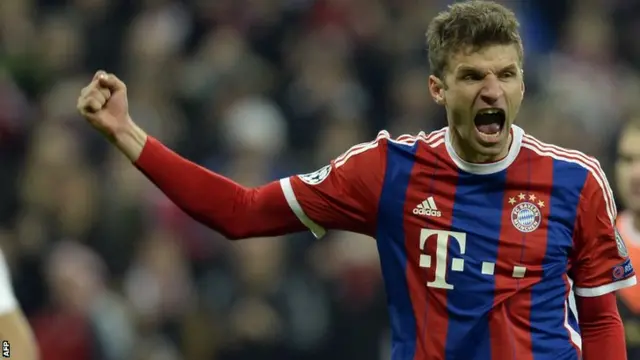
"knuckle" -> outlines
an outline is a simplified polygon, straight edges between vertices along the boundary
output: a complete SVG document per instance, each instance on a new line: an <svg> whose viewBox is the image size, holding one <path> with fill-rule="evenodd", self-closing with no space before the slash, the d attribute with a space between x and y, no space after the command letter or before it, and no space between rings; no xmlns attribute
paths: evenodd
<svg viewBox="0 0 640 360"><path fill-rule="evenodd" d="M102 93L99 89L94 89L88 94L88 98L90 98L93 100L100 101L104 97Z"/></svg>

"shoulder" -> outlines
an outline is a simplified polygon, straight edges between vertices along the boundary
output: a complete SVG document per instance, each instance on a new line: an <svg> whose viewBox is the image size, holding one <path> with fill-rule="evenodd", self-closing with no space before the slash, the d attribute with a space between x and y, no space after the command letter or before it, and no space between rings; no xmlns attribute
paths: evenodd
<svg viewBox="0 0 640 360"><path fill-rule="evenodd" d="M616 215L615 204L613 198L613 194L604 171L601 166L600 162L594 157L577 150L546 143L528 134L524 134L522 140L522 147L532 152L536 157L543 158L550 158L553 160L554 176L554 184L574 184L578 185L591 193L599 193L604 197L610 217L614 219ZM558 182L556 178L561 179L570 179L575 181L564 181Z"/></svg>
<svg viewBox="0 0 640 360"><path fill-rule="evenodd" d="M543 158L549 158L553 159L555 168L556 167L581 169L597 179L604 180L605 175L599 161L594 157L577 150L567 148L544 142L531 135L524 133L522 139L522 147L532 152L536 157Z"/></svg>
<svg viewBox="0 0 640 360"><path fill-rule="evenodd" d="M383 156L388 150L395 151L413 151L417 145L427 145L431 148L434 149L444 144L445 128L428 133L424 132L420 132L416 134L403 134L395 137L386 130L381 130L373 140L355 145L344 152L334 160L334 165L338 167L342 166L352 158L365 153L377 153Z"/></svg>
<svg viewBox="0 0 640 360"><path fill-rule="evenodd" d="M433 149L437 148L445 143L446 128L442 128L428 133L423 131L416 134L403 134L396 137L392 136L386 131L381 131L378 136L384 134L387 147L397 149L402 149L406 150L420 146L426 145L430 148Z"/></svg>

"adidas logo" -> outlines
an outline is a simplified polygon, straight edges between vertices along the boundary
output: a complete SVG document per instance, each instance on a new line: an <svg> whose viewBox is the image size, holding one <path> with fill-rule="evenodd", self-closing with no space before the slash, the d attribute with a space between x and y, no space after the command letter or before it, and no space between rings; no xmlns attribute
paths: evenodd
<svg viewBox="0 0 640 360"><path fill-rule="evenodd" d="M437 208L434 200L431 196L424 200L413 209L413 214L418 215L433 217L441 217L441 212Z"/></svg>

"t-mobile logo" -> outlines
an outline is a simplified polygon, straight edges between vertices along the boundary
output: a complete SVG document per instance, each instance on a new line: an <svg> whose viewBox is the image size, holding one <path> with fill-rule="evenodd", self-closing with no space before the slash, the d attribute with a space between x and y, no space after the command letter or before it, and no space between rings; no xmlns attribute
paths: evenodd
<svg viewBox="0 0 640 360"><path fill-rule="evenodd" d="M426 245L428 239L434 239L435 234L436 247L435 264L431 255L425 254L420 254L419 264L421 267L428 268L435 266L435 279L425 284L430 287L453 290L454 286L446 282L447 268L448 244L450 238L457 242L460 249L460 254L464 256L466 245L466 234L461 232L446 231L442 230L422 229L420 235L420 248L424 253ZM453 258L451 262L451 271L464 271L464 260L461 258Z"/></svg>

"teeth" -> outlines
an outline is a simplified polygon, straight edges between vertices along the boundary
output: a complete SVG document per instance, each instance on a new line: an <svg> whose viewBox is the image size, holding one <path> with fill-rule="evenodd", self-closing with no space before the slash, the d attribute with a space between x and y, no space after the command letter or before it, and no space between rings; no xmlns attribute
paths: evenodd
<svg viewBox="0 0 640 360"><path fill-rule="evenodd" d="M492 134L485 133L481 133L482 137L484 137L486 139L495 139L499 137L500 136L500 132L496 132L498 133L490 133Z"/></svg>
<svg viewBox="0 0 640 360"><path fill-rule="evenodd" d="M500 110L498 109L484 109L479 111L479 114L496 114L500 112Z"/></svg>

